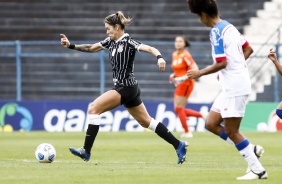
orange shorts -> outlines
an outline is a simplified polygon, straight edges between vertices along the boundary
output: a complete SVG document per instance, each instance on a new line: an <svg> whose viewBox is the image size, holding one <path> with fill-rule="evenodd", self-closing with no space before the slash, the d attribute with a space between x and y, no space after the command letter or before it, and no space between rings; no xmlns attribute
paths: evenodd
<svg viewBox="0 0 282 184"><path fill-rule="evenodd" d="M193 80L188 80L182 83L177 86L174 93L174 97L177 96L185 96L187 98L189 97L194 87L194 85L195 81Z"/></svg>

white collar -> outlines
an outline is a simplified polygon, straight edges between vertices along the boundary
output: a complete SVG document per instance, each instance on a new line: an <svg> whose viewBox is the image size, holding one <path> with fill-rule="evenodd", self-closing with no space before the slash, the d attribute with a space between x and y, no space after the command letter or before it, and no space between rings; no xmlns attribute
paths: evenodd
<svg viewBox="0 0 282 184"><path fill-rule="evenodd" d="M129 36L128 33L124 33L119 39L115 41L116 43L123 39L124 37Z"/></svg>

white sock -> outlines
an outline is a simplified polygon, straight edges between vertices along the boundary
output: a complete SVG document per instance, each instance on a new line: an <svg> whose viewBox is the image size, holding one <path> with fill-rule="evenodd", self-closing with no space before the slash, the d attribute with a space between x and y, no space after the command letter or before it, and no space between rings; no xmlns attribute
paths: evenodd
<svg viewBox="0 0 282 184"><path fill-rule="evenodd" d="M153 131L155 132L156 128L159 123L159 122L152 118L150 124L148 128Z"/></svg>
<svg viewBox="0 0 282 184"><path fill-rule="evenodd" d="M232 145L235 145L233 141L228 137L227 136L226 142Z"/></svg>
<svg viewBox="0 0 282 184"><path fill-rule="evenodd" d="M98 114L88 114L88 124L96 125L100 125L100 120L99 122L100 118L100 115Z"/></svg>
<svg viewBox="0 0 282 184"><path fill-rule="evenodd" d="M248 146L243 149L239 151L240 153L244 158L248 164L248 165L254 173L260 173L265 170L256 156L254 152L253 146L254 145L250 144Z"/></svg>

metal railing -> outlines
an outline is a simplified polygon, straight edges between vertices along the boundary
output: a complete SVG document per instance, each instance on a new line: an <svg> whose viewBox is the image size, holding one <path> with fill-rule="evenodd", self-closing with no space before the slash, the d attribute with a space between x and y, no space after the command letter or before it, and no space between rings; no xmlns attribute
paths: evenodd
<svg viewBox="0 0 282 184"><path fill-rule="evenodd" d="M0 42L0 47L11 47L11 46L15 47L16 52L12 53L1 53L0 51L0 57L7 58L15 58L16 66L16 100L20 101L22 98L22 65L22 58L44 57L52 58L53 57L91 57L85 53L79 52L70 52L66 53L66 51L62 52L54 52L50 53L46 52L24 52L22 51L22 47L27 46L39 46L45 48L43 47L47 45L50 46L58 46L62 47L59 45L61 44L56 41L20 41L16 40L18 41L12 41ZM105 76L104 71L105 73L104 59L105 53L106 52L103 51L99 52L100 68L100 93L103 93L105 90ZM79 43L85 43L83 42L76 42ZM1 65L1 60L0 63Z"/></svg>
<svg viewBox="0 0 282 184"><path fill-rule="evenodd" d="M20 101L22 98L22 58L38 58L42 57L51 58L57 57L61 58L74 57L82 57L80 58L89 57L95 57L100 63L100 93L103 93L105 90L105 58L108 54L103 51L93 55L89 55L88 53L78 52L74 52L70 50L63 48L58 41L9 41L5 42L0 42L0 54L0 58L15 58L16 68L16 100ZM192 52L194 59L199 60L210 60L208 64L212 63L211 59L210 50L210 42L192 42ZM256 58L263 58L267 59L267 55L263 54L263 56L259 51L263 49L267 44L266 42L260 46L260 48L250 59L250 69L251 79L263 72L262 69L266 64L271 62L263 62L259 67L255 66L255 62L254 62ZM173 46L173 42L152 41L150 42L143 42L150 45L159 47L162 46L160 50L166 58L171 58L171 51L174 50ZM279 98L279 82L278 77L275 77L275 88L274 90L275 102L278 102ZM279 48L281 45L279 42L274 45L276 46L277 56L279 59ZM13 51L6 52L2 50L5 47L14 47ZM86 42L83 41L76 41L72 43L82 44ZM33 50L25 49L28 47L33 47ZM44 53L44 47L48 48ZM146 55L142 55L139 57L146 57ZM205 53L203 48L207 48ZM274 33L271 38L275 35ZM0 64L1 66L1 59ZM38 48L38 50L35 49Z"/></svg>
<svg viewBox="0 0 282 184"><path fill-rule="evenodd" d="M16 68L16 100L22 100L22 60L30 58L44 58L42 57L51 58L88 58L95 57L96 60L99 60L100 70L100 94L104 93L105 89L105 59L109 55L104 50L98 53L92 54L75 51L62 47L58 41L6 41L4 42L0 42L0 65L1 63L1 58L15 58ZM160 41L144 41L144 43L154 46L158 47L165 58L171 59L171 54L174 49L174 42ZM197 54L195 53L194 58L200 59L207 58L211 58L209 49L206 54L202 53ZM193 45L194 49L205 46L210 46L209 42L194 42ZM143 57L152 59L150 55L142 53L137 58ZM84 41L72 41L72 43L80 44L89 43ZM6 47L12 47L15 49L8 49L9 51L2 50ZM92 44L96 42L91 41ZM166 62L170 63L169 60ZM43 49L46 48L46 50Z"/></svg>

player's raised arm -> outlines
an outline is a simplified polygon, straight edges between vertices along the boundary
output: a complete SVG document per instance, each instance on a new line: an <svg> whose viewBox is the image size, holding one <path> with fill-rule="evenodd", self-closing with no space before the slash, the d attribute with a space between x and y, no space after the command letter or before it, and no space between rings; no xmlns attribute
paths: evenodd
<svg viewBox="0 0 282 184"><path fill-rule="evenodd" d="M97 52L103 50L103 49L100 45L99 43L91 44L81 44L79 45L75 44L71 44L67 37L63 34L60 34L61 38L61 45L62 45L67 48L72 49L74 49L78 51L85 52Z"/></svg>
<svg viewBox="0 0 282 184"><path fill-rule="evenodd" d="M155 48L148 45L142 44L139 49L139 51L147 52L150 53L156 57L157 57L159 69L162 73L163 72L165 71L165 67L166 63L158 49Z"/></svg>
<svg viewBox="0 0 282 184"><path fill-rule="evenodd" d="M281 76L282 76L282 64L281 66L277 58L275 51L272 49L270 49L270 51L268 55L268 57L274 64Z"/></svg>

